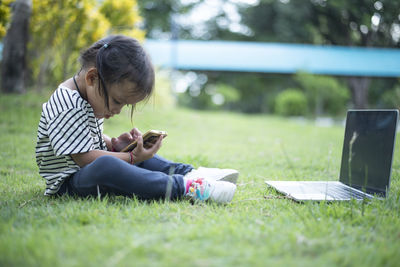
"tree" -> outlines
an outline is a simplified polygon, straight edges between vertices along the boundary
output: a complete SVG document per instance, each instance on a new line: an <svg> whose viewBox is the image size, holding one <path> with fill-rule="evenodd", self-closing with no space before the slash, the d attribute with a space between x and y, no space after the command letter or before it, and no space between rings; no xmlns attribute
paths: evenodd
<svg viewBox="0 0 400 267"><path fill-rule="evenodd" d="M137 2L133 0L110 1L82 0L34 0L32 20L30 27L32 38L29 44L29 57L31 76L36 88L40 90L44 86L58 83L66 78L78 69L78 63L79 51L96 41L110 34L124 34L142 40L144 37L144 32L138 28L137 24L141 19L138 13Z"/></svg>
<svg viewBox="0 0 400 267"><path fill-rule="evenodd" d="M139 14L139 9L137 5L136 1L128 0L121 0L117 1L111 0L105 0L101 6L99 10L102 15L107 19L110 24L110 33L118 33L144 40L145 32L139 28L139 24L142 23L142 19Z"/></svg>
<svg viewBox="0 0 400 267"><path fill-rule="evenodd" d="M241 9L243 22L253 30L255 39L263 41L289 42L368 47L400 47L400 38L393 35L397 31L398 36L400 29L399 19L400 2L387 0L376 1L368 0L349 1L345 0L326 1L322 0L298 1L279 1L263 0L257 6ZM364 77L351 77L347 79L353 98L353 102L356 108L366 108L368 104L368 89L372 78Z"/></svg>
<svg viewBox="0 0 400 267"><path fill-rule="evenodd" d="M400 47L400 2L387 0L361 0L353 1L341 0L329 1L323 0L293 1L261 0L256 6L243 6L239 9L242 19L242 23L248 26L253 33L249 37L239 36L235 38L251 41L279 42L292 43L305 43L329 45L372 47ZM361 76L357 77L348 77L347 80L355 108L366 108L368 104L368 93L371 82L371 77Z"/></svg>
<svg viewBox="0 0 400 267"><path fill-rule="evenodd" d="M399 27L400 5L400 1L393 1L383 0L379 1L363 0L353 1L340 0L336 1L312 1L312 11L314 15L311 20L314 28L325 42L329 44L351 46L358 46L369 47L373 46L384 47L400 47L400 38L393 36L392 32L395 27ZM368 89L371 82L371 78L363 76L364 77L349 77L348 81L352 94L354 104L356 108L367 108L368 104Z"/></svg>
<svg viewBox="0 0 400 267"><path fill-rule="evenodd" d="M25 86L24 82L26 70L26 54L28 38L28 28L32 4L30 0L16 0L12 5L12 18L11 23L4 40L1 75L1 88L3 92L12 93L10 92L19 93L25 91Z"/></svg>
<svg viewBox="0 0 400 267"><path fill-rule="evenodd" d="M302 43L325 45L359 46L366 47L400 47L400 1L384 0L309 0L301 1L265 0L253 1L254 4L244 4L239 1L227 0L229 1L216 1L221 7L218 14L205 23L207 30L200 34L194 30L198 25L191 26L187 21L183 28L180 24L179 39L230 40L264 42ZM242 95L242 99L239 110L257 112L265 109L260 106L268 102L267 98L274 97L273 87L281 89L286 82L290 84L289 80L293 80L293 76L283 75L263 74L223 73L215 74L207 73L209 82L227 83L239 90ZM169 36L171 14L176 13L183 14L187 13L198 5L207 4L204 0L188 6L176 4L177 0L158 1L150 0L144 0L139 3L143 15L145 19L144 23L149 37ZM337 77L347 81L355 107L367 107L371 87L379 80L367 77ZM231 22L224 6L229 5L235 4L240 18L240 23L248 28L247 32L234 31L230 26ZM383 88L392 88L398 82L393 79L385 79ZM268 78L273 77L276 82L272 87ZM184 1L189 4L195 1ZM253 103L247 106L245 102ZM175 4L175 11L171 8ZM375 100L374 104L380 102ZM272 110L268 106L267 110ZM266 87L271 93L267 92ZM375 91L374 95L378 95Z"/></svg>
<svg viewBox="0 0 400 267"><path fill-rule="evenodd" d="M4 37L6 33L6 27L9 20L10 14L10 5L13 0L4 0L0 1L0 39Z"/></svg>
<svg viewBox="0 0 400 267"><path fill-rule="evenodd" d="M166 36L171 36L171 32L174 25L173 17L178 15L181 16L191 11L193 7L197 6L203 2L203 0L198 1L195 3L181 3L184 1L176 0L166 0L162 1L150 0L142 0L138 2L140 11L140 13L144 18L143 24L146 32L146 36L152 38L161 38ZM191 37L184 28L180 27L179 38L181 38L184 36L191 40Z"/></svg>

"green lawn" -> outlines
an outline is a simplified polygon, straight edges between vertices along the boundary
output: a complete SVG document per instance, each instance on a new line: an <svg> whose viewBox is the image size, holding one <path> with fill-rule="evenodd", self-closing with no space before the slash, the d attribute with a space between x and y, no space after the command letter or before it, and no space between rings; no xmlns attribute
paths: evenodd
<svg viewBox="0 0 400 267"><path fill-rule="evenodd" d="M299 204L283 198L265 185L263 180L338 179L343 133L343 126L323 128L308 122L303 123L271 116L212 112L203 112L181 109L159 110L150 104L134 113L134 125L144 131L151 129L167 130L169 134L159 154L175 161L181 161L200 166L236 168L240 171L238 188L232 203L224 206L209 204L192 204L188 201L170 202L144 202L129 198L115 197L102 199L50 198L43 197L44 181L38 174L34 154L37 123L39 119L41 104L49 96L28 94L19 96L0 96L0 266L172 266L269 266L273 265L300 266L400 266L400 198L399 145L397 145L394 161L390 197L385 200L374 200L365 205L358 203L315 203ZM127 111L106 123L104 132L113 137L133 127Z"/></svg>

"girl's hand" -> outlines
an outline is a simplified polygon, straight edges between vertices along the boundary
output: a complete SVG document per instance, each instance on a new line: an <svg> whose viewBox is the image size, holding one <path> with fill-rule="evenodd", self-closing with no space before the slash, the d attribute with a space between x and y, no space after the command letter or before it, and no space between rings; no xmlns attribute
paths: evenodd
<svg viewBox="0 0 400 267"><path fill-rule="evenodd" d="M111 141L112 146L116 152L120 151L128 145L134 141L138 139L139 136L142 136L141 132L136 128L134 128L129 132L127 132L122 134L117 138L112 138Z"/></svg>
<svg viewBox="0 0 400 267"><path fill-rule="evenodd" d="M132 134L133 140L135 140L140 136L142 136L142 134L137 128L133 128L130 132L131 136Z"/></svg>
<svg viewBox="0 0 400 267"><path fill-rule="evenodd" d="M136 148L132 151L134 163L138 163L149 159L153 157L161 147L162 143L163 136L160 136L157 141L153 144L149 144L149 146L144 147L143 143L143 139L141 135L137 138L137 144Z"/></svg>

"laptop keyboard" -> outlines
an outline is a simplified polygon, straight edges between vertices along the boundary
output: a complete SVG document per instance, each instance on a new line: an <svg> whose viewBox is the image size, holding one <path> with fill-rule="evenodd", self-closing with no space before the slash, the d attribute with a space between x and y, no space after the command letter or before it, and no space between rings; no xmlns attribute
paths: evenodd
<svg viewBox="0 0 400 267"><path fill-rule="evenodd" d="M328 189L327 194L333 197L334 198L342 199L351 198L357 199L370 198L370 197L364 194L346 187L345 186L335 185L329 185L327 189Z"/></svg>

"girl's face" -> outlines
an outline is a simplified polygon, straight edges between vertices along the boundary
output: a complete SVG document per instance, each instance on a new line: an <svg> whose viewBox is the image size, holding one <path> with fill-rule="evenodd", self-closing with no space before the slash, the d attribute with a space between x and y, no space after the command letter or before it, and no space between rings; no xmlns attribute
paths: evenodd
<svg viewBox="0 0 400 267"><path fill-rule="evenodd" d="M123 106L130 104L133 105L139 102L144 98L136 96L131 92L135 92L135 84L127 80L122 81L108 86L107 88L108 92L108 102L109 104L108 109L106 104L105 95L100 95L98 88L98 84L99 80L96 78L92 85L87 86L87 95L88 101L92 107L95 115L97 119L103 118L107 119L117 114L119 114Z"/></svg>

